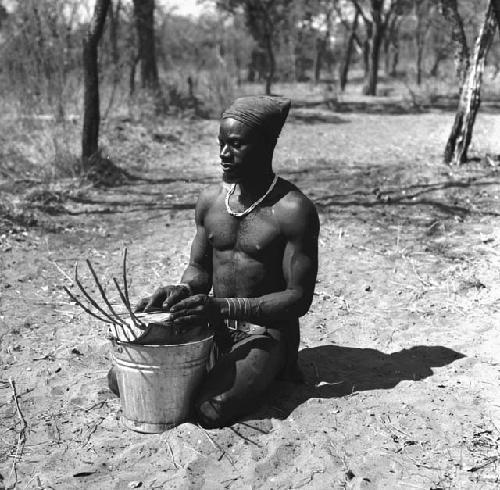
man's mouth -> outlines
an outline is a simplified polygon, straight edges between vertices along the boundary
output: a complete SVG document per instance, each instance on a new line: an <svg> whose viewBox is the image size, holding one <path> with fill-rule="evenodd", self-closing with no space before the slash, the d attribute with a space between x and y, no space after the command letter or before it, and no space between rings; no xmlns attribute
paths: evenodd
<svg viewBox="0 0 500 490"><path fill-rule="evenodd" d="M231 164L222 163L221 165L224 173L234 173L236 170L237 172L237 167L235 165Z"/></svg>

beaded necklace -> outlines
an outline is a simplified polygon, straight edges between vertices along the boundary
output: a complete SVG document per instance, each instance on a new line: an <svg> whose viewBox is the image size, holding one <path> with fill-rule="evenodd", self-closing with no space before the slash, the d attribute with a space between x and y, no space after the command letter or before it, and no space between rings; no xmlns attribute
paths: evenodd
<svg viewBox="0 0 500 490"><path fill-rule="evenodd" d="M278 176L276 174L270 186L263 196L262 196L250 206L242 212L235 212L231 210L229 202L230 196L235 192L236 184L233 184L226 194L225 203L227 212L232 216L237 217L243 217L253 211L257 206L263 202L265 198L269 195L274 188L278 180Z"/></svg>

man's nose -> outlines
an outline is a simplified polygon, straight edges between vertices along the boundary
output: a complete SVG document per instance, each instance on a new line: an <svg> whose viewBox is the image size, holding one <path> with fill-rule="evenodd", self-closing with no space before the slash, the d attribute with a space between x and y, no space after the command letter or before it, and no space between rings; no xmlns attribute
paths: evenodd
<svg viewBox="0 0 500 490"><path fill-rule="evenodd" d="M228 145L226 144L227 145L222 145L220 152L220 158L222 159L230 157L230 150Z"/></svg>

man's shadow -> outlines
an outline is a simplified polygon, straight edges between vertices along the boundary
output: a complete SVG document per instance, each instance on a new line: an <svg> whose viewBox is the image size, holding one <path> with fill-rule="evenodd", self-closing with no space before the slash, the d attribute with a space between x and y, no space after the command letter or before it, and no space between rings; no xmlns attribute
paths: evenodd
<svg viewBox="0 0 500 490"><path fill-rule="evenodd" d="M302 382L279 382L274 386L265 406L257 415L261 419L264 412L266 417L285 418L294 410L310 398L336 398L346 396L359 391L393 388L403 380L419 381L433 375L432 368L445 366L466 356L449 348L441 346L416 346L389 354L370 348L356 348L331 345L303 349L299 353L299 364L304 378Z"/></svg>

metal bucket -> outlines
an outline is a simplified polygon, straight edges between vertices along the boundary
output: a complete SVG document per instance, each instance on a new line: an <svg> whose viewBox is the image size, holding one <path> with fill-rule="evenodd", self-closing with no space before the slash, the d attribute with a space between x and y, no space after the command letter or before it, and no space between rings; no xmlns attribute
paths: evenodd
<svg viewBox="0 0 500 490"><path fill-rule="evenodd" d="M188 418L195 393L205 373L212 344L213 335L203 339L183 344L169 345L141 345L129 343L113 342L114 361L123 415L121 420L125 426L133 430L144 433L159 433L173 426L183 422Z"/></svg>

